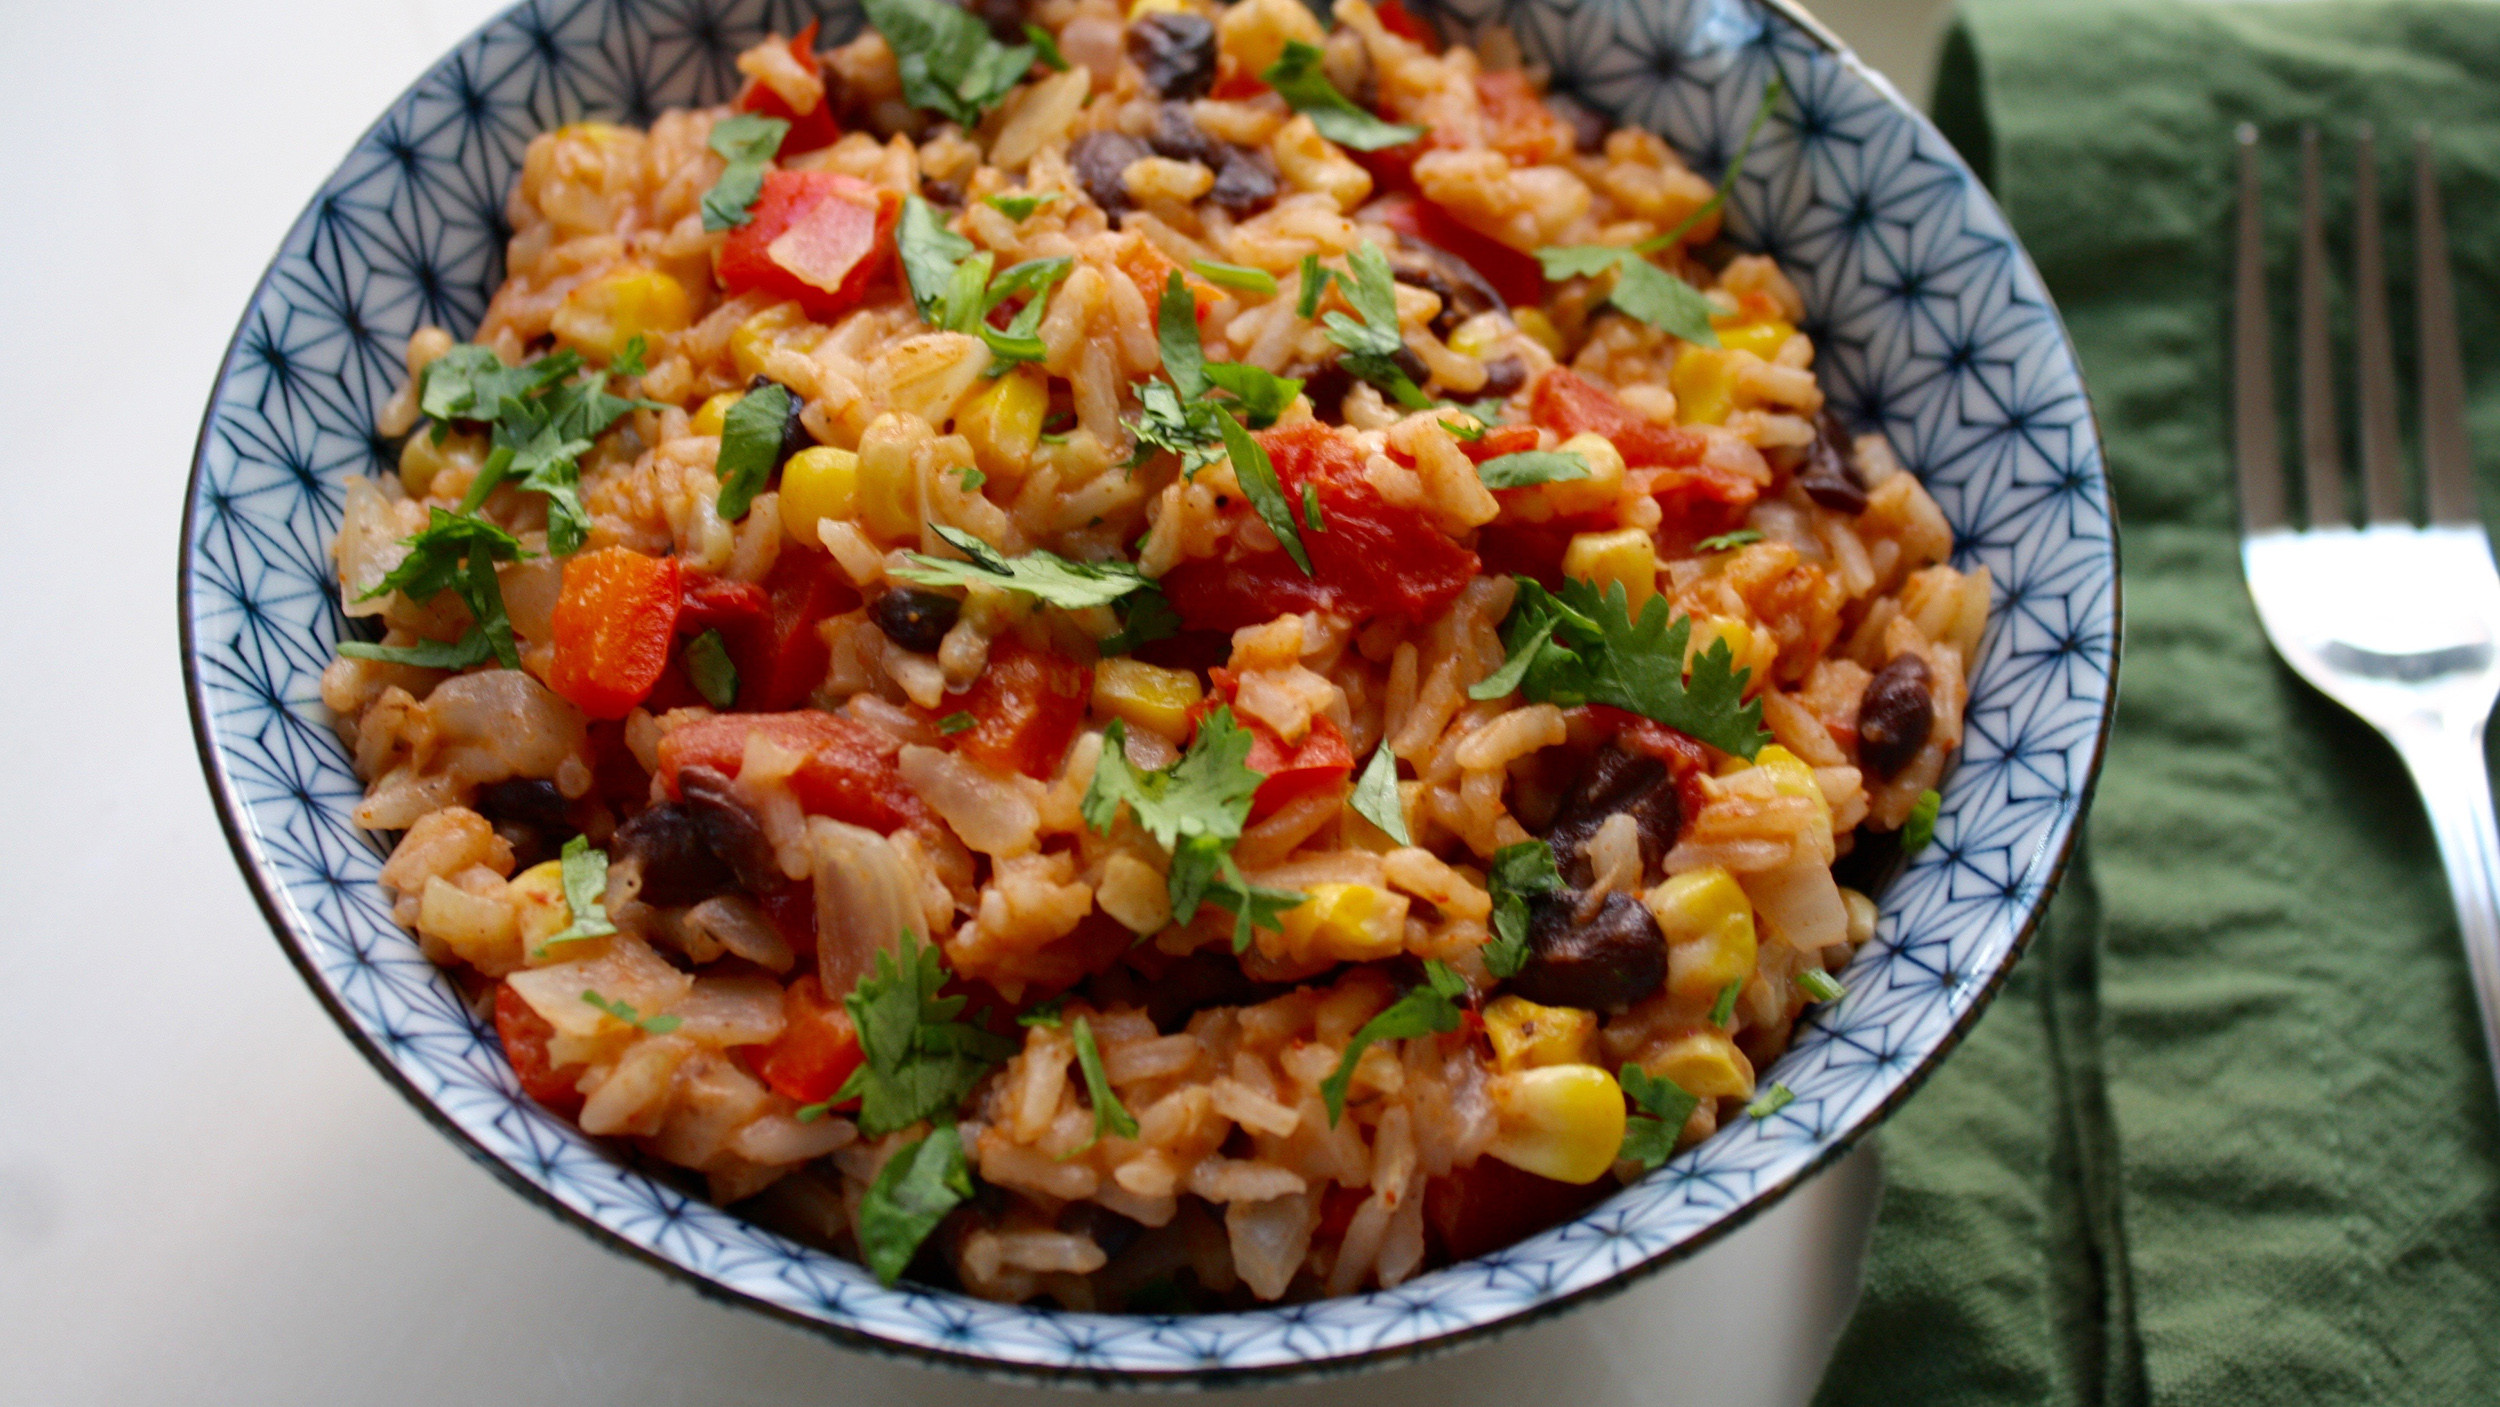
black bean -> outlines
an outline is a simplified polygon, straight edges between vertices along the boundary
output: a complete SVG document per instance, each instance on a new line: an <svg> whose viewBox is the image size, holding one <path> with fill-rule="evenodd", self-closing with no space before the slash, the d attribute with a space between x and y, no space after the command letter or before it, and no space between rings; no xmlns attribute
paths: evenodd
<svg viewBox="0 0 2500 1407"><path fill-rule="evenodd" d="M1855 515L1863 512L1869 502L1865 484L1855 466L1849 436L1827 405L1818 416L1818 432L1796 472L1796 482L1815 503L1832 511Z"/></svg>
<svg viewBox="0 0 2500 1407"><path fill-rule="evenodd" d="M1391 361L1419 388L1427 384L1431 378L1429 369L1419 356L1402 344L1391 357Z"/></svg>
<svg viewBox="0 0 2500 1407"><path fill-rule="evenodd" d="M646 809L617 828L611 848L620 863L631 861L638 866L641 878L640 900L658 907L692 904L729 888L736 881L733 871L709 848L692 808L676 803L662 803Z"/></svg>
<svg viewBox="0 0 2500 1407"><path fill-rule="evenodd" d="M993 37L1001 43L1013 46L1024 43L1023 27L1026 20L1026 6L1023 0L971 0L966 8L987 27Z"/></svg>
<svg viewBox="0 0 2500 1407"><path fill-rule="evenodd" d="M1148 89L1167 99L1191 99L1205 96L1212 88L1217 72L1217 36L1214 23L1203 15L1158 10L1129 25L1125 43L1129 57L1138 64Z"/></svg>
<svg viewBox="0 0 2500 1407"><path fill-rule="evenodd" d="M1526 383L1526 369L1523 360L1516 356L1505 356L1485 363L1486 381L1479 391L1480 396L1507 397L1515 393Z"/></svg>
<svg viewBox="0 0 2500 1407"><path fill-rule="evenodd" d="M952 208L963 207L965 196L962 186L956 182L924 177L922 183L922 196L934 205Z"/></svg>
<svg viewBox="0 0 2500 1407"><path fill-rule="evenodd" d="M787 402L780 445L776 453L774 468L775 473L794 455L814 445L815 441L803 423L802 414L806 400L800 393L784 386ZM748 388L749 393L771 386L782 385L770 377L758 372L750 381Z"/></svg>
<svg viewBox="0 0 2500 1407"><path fill-rule="evenodd" d="M1352 375L1337 361L1300 373L1304 383L1303 393L1310 401L1314 415L1331 423L1339 423L1342 418L1342 402L1355 383Z"/></svg>
<svg viewBox="0 0 2500 1407"><path fill-rule="evenodd" d="M1159 1032L1170 1035L1183 1029L1192 1015L1209 1007L1255 1005L1291 990L1289 985L1257 982L1242 971L1240 962L1229 955L1200 950L1175 961L1152 980L1145 1003L1149 1015Z"/></svg>
<svg viewBox="0 0 2500 1407"><path fill-rule="evenodd" d="M474 802L474 810L491 821L512 821L548 829L561 829L565 824L569 804L553 782L544 779L511 778L480 787Z"/></svg>
<svg viewBox="0 0 2500 1407"><path fill-rule="evenodd" d="M871 617L891 641L916 653L934 653L960 617L961 601L942 593L909 586L897 586L880 595L871 607Z"/></svg>
<svg viewBox="0 0 2500 1407"><path fill-rule="evenodd" d="M1934 721L1930 671L1924 658L1908 652L1895 656L1872 678L1861 696L1858 719L1860 765L1881 779L1893 778L1917 756L1929 739Z"/></svg>
<svg viewBox="0 0 2500 1407"><path fill-rule="evenodd" d="M1219 167L1209 198L1219 207L1235 215L1248 214L1272 202L1278 193L1278 177L1270 159L1264 153L1235 148L1226 155Z"/></svg>
<svg viewBox="0 0 2500 1407"><path fill-rule="evenodd" d="M1554 92L1546 97L1547 106L1572 128L1576 150L1582 153L1592 153L1601 150L1612 125L1606 117L1587 104L1568 93Z"/></svg>
<svg viewBox="0 0 2500 1407"><path fill-rule="evenodd" d="M1675 780L1664 764L1654 757L1609 746L1599 750L1558 811L1545 836L1565 879L1576 887L1586 887L1594 877L1583 848L1609 818L1617 814L1630 814L1637 827L1644 870L1656 867L1679 836L1682 820L1680 799Z"/></svg>
<svg viewBox="0 0 2500 1407"><path fill-rule="evenodd" d="M1586 922L1579 921L1577 911L1583 896L1575 892L1544 895L1531 901L1530 959L1508 985L1517 994L1539 1004L1616 1011L1651 994L1664 982L1667 968L1666 943L1647 907L1628 893L1610 890Z"/></svg>
<svg viewBox="0 0 2500 1407"><path fill-rule="evenodd" d="M1128 166L1153 154L1145 142L1116 131L1095 131L1077 139L1069 148L1068 155L1071 167L1088 196L1108 215L1116 215L1133 208L1123 177Z"/></svg>
<svg viewBox="0 0 2500 1407"><path fill-rule="evenodd" d="M737 794L727 776L710 767L694 766L681 769L678 782L682 803L692 817L698 834L714 855L729 867L740 885L751 893L764 894L780 889L788 883L759 819Z"/></svg>
<svg viewBox="0 0 2500 1407"><path fill-rule="evenodd" d="M1236 149L1199 129L1186 103L1170 102L1163 105L1157 110L1155 131L1147 139L1155 154L1179 161L1196 161L1214 170Z"/></svg>

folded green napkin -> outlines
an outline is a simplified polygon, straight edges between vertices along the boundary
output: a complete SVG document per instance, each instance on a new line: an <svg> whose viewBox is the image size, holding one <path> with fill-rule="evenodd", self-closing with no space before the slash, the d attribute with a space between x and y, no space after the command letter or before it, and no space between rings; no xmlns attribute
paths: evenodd
<svg viewBox="0 0 2500 1407"><path fill-rule="evenodd" d="M1938 118L1989 179L2053 291L2083 358L2121 511L2125 629L2118 722L2078 865L2036 944L1973 1037L1882 1134L1886 1187L1860 1308L1829 1371L1821 1404L2500 1403L2500 1116L2441 868L2417 801L2392 750L2275 661L2239 574L2227 420L2234 126L2254 121L2266 137L2279 312L2288 313L2298 126L2315 121L2326 134L2328 210L2350 214L2355 125L2378 125L2389 246L2410 253L2410 134L2430 123L2442 162L2485 511L2500 513L2500 6L2471 3L2194 3L2190 0L1968 0L1938 84ZM2394 284L2401 379L2411 382L2411 283ZM2289 322L2278 322L2279 385L2289 389Z"/></svg>

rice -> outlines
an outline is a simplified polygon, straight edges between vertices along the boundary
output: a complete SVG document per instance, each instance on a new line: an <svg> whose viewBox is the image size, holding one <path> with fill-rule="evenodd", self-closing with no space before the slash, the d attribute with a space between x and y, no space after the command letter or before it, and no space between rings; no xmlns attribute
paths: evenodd
<svg viewBox="0 0 2500 1407"><path fill-rule="evenodd" d="M1361 0L1339 0L1333 33L1296 0L1116 7L1033 4L1071 66L1029 71L969 127L909 108L893 47L873 30L827 51L776 39L741 54L739 104L661 113L646 130L578 122L534 139L511 194L507 277L468 342L423 328L376 428L404 440L395 472L349 483L335 551L344 611L383 634L326 670L321 690L367 784L358 823L401 834L382 876L399 919L489 1013L526 1092L583 1127L704 1175L714 1198L893 1272L897 1256L978 1296L1111 1311L1151 1302L1234 1307L1390 1287L1480 1244L1467 1193L1493 1175L1601 1184L1641 1170L1525 1105L1531 1068L1637 1064L1696 1093L1687 1144L1736 1115L1808 1000L1798 976L1839 966L1874 911L1831 868L1868 836L1901 829L1952 763L1992 582L1949 565L1950 527L1880 436L1852 436L1828 413L1797 284L1767 256L1703 263L1713 187L1652 133L1618 130L1584 146L1500 30L1446 50ZM1531 255L1545 245L1638 245L1696 218L1656 259L1708 300L1718 346L1687 341L1611 306L1611 273L1544 282ZM1687 631L1687 668L1739 668L1770 743L1752 750L1659 700L1662 643L1622 644L1652 597ZM1625 590L1619 636L1570 646L1615 684L1562 687L1512 657L1566 577ZM1415 143L1350 153L1260 81L1296 42ZM599 389L616 409L526 476L509 477L512 406ZM980 1192L898 1245L890 1171L954 1146ZM705 216L745 113L799 113L738 225ZM554 372L435 422L422 409L484 357ZM1109 601L1030 591L1045 553L1131 583ZM426 578L425 534L444 514L482 535ZM942 290L913 283L891 253L909 226L913 258L955 266ZM1203 406L1249 421L1259 459L1237 461ZM1508 455L1560 476L1493 488L1479 464ZM1190 323L1221 390L1166 363ZM775 385L789 397L778 425L740 415ZM1151 440L1151 386L1181 409ZM1600 955L1565 972L1556 945L1586 940ZM1519 888L1550 858L1559 892Z"/></svg>

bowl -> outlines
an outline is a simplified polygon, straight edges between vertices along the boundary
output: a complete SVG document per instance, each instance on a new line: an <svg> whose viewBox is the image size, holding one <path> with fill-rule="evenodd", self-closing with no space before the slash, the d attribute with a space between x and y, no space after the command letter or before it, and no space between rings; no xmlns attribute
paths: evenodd
<svg viewBox="0 0 2500 1407"><path fill-rule="evenodd" d="M819 16L806 0L531 0L488 23L435 65L372 125L295 223L245 311L207 407L191 477L180 565L183 662L201 757L234 852L283 948L350 1040L425 1117L506 1184L603 1243L731 1300L860 1348L1025 1379L1218 1383L1347 1371L1479 1341L1620 1289L1722 1236L1828 1165L1911 1094L1979 1017L2037 925L2078 833L2111 718L2119 612L2113 516L2099 443L2072 349L2038 277L1983 187L1933 127L1804 13L1779 0L1430 0L1412 6L1454 34L1505 21L1564 89L1616 119L1656 130L1707 172L1726 162L1774 72L1788 92L1732 193L1734 236L1779 257L1805 295L1823 383L1844 418L1885 431L1956 529L1956 563L1993 570L1997 611L1973 675L1964 752L1946 784L1935 838L1884 889L1877 932L1844 975L1846 998L1812 1010L1771 1072L1796 1098L1768 1119L1741 1120L1565 1225L1382 1292L1243 1313L1172 1317L1064 1313L878 1283L860 1266L750 1224L526 1101L491 1034L391 918L376 878L384 852L348 818L362 791L318 698L318 678L344 625L328 563L345 477L383 467L374 414L402 375L401 346L418 324L475 327L501 275L505 200L531 135L581 117L645 123L666 106L726 101L739 49ZM853 0L822 6L827 38L847 37L861 22Z"/></svg>

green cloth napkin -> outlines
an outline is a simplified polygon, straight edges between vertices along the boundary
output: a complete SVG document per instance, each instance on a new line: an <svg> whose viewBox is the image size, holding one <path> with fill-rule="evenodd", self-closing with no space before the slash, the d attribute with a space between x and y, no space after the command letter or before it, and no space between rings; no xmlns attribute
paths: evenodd
<svg viewBox="0 0 2500 1407"><path fill-rule="evenodd" d="M2288 313L2298 126L2314 121L2327 133L2328 210L2349 215L2355 124L2377 123L2390 247L2410 255L2410 133L2430 123L2442 163L2485 510L2500 511L2500 9L2471 3L2193 3L2189 0L1968 0L1939 80L1938 118L1990 179L2073 331L2103 430L2121 518L2125 625L2118 721L2079 863L2031 952L1973 1036L1882 1135L1886 1186L1860 1306L1823 1385L1820 1404L2500 1403L2500 1117L2442 872L2416 798L2390 748L2276 662L2247 600L2238 567L2228 434L2229 288L2237 123L2252 120L2266 136L2278 312ZM2411 384L2410 275L2394 284L2401 381ZM2278 321L2279 386L2289 386L2289 322Z"/></svg>

